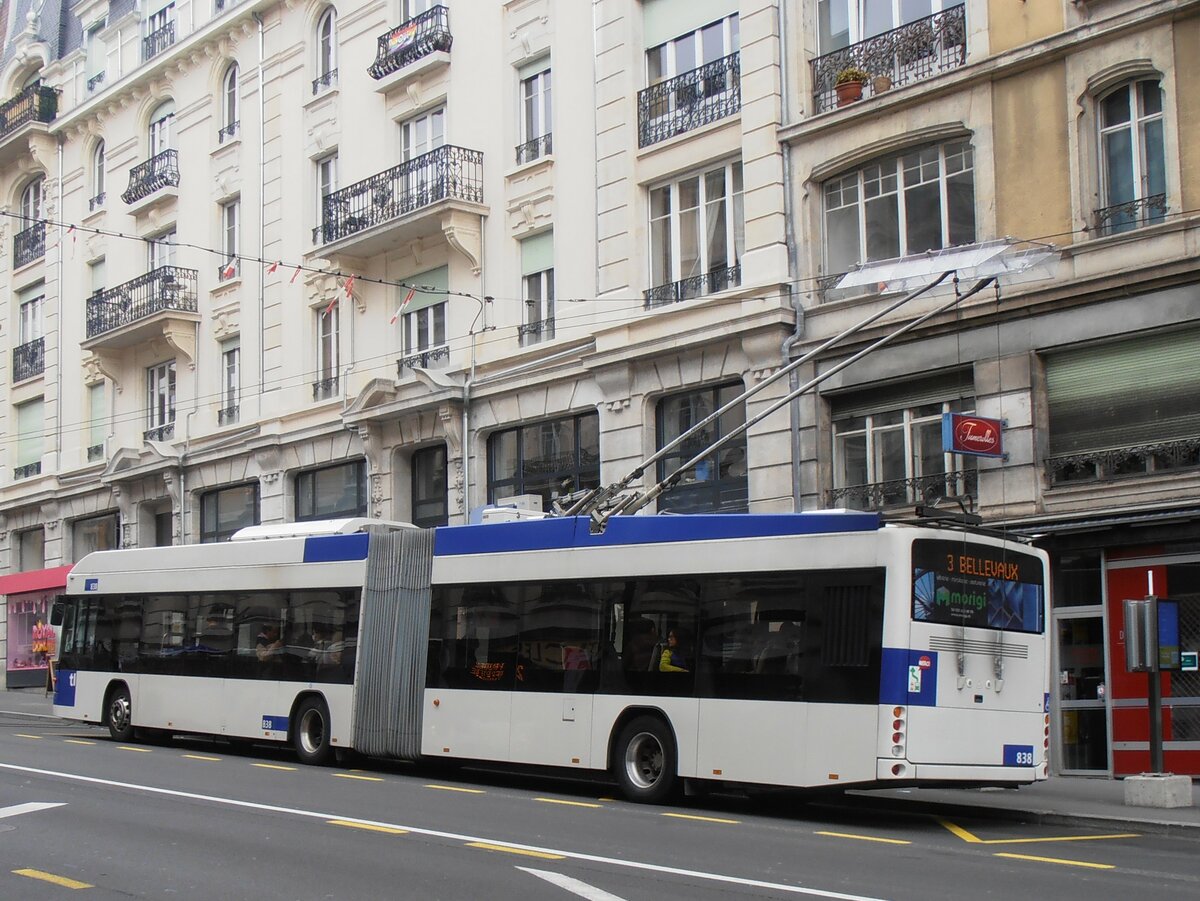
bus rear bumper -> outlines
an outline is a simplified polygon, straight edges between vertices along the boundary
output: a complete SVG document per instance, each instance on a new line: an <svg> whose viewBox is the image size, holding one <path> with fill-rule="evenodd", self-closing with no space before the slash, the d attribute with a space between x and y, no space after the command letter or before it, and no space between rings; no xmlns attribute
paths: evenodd
<svg viewBox="0 0 1200 901"><path fill-rule="evenodd" d="M914 764L904 760L878 758L877 763L877 777L881 782L916 781L924 783L959 783L965 785L1012 785L1029 784L1047 779L1048 774L1045 766L1040 765L1031 767L933 764Z"/></svg>

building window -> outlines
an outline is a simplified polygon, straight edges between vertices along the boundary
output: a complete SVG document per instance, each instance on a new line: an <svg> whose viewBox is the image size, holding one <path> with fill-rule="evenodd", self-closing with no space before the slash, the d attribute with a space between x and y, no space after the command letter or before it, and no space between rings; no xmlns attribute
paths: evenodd
<svg viewBox="0 0 1200 901"><path fill-rule="evenodd" d="M92 196L89 201L89 211L93 211L104 206L106 194L105 141L99 141L93 151L91 161Z"/></svg>
<svg viewBox="0 0 1200 901"><path fill-rule="evenodd" d="M448 277L447 266L413 275L406 281L432 290L417 291L413 300L405 304L402 323L404 357L400 362L401 370L406 366L429 368L433 365L443 364L448 357L446 330Z"/></svg>
<svg viewBox="0 0 1200 901"><path fill-rule="evenodd" d="M106 287L106 272L105 259L103 257L88 264L89 280L90 291L92 295L103 292Z"/></svg>
<svg viewBox="0 0 1200 901"><path fill-rule="evenodd" d="M224 281L235 277L240 272L239 245L240 213L240 201L235 199L221 205L221 245L224 259L218 274L219 279Z"/></svg>
<svg viewBox="0 0 1200 901"><path fill-rule="evenodd" d="M19 300L19 345L25 345L44 337L44 304L43 286L39 284L33 288L22 291Z"/></svg>
<svg viewBox="0 0 1200 901"><path fill-rule="evenodd" d="M499 498L528 494L541 495L545 511L549 511L555 499L579 490L599 487L599 418L596 412L582 414L523 426L495 433L488 439L488 500L493 503Z"/></svg>
<svg viewBox="0 0 1200 901"><path fill-rule="evenodd" d="M446 341L446 303L439 303L404 315L404 353L408 355L422 352L445 345Z"/></svg>
<svg viewBox="0 0 1200 901"><path fill-rule="evenodd" d="M104 455L104 446L108 433L108 422L105 383L101 382L87 386L88 438L87 458L89 462L102 459Z"/></svg>
<svg viewBox="0 0 1200 901"><path fill-rule="evenodd" d="M260 524L259 486L257 482L207 492L201 495L201 543L209 543L229 539L238 529Z"/></svg>
<svg viewBox="0 0 1200 901"><path fill-rule="evenodd" d="M708 24L650 48L646 51L647 84L654 85L721 59L740 50L739 18L735 13L725 18Z"/></svg>
<svg viewBox="0 0 1200 901"><path fill-rule="evenodd" d="M117 549L119 545L118 538L119 526L117 513L76 520L72 524L72 562L76 563L92 552Z"/></svg>
<svg viewBox="0 0 1200 901"><path fill-rule="evenodd" d="M740 260L744 250L744 230L742 165L737 160L650 190L650 281L653 286L646 296L647 306L656 306L720 291L740 283Z"/></svg>
<svg viewBox="0 0 1200 901"><path fill-rule="evenodd" d="M977 482L975 458L943 452L941 419L946 412L973 413L974 401L970 373L954 373L940 378L865 391L831 401L834 453L834 487L827 506L861 509L879 509L901 505L931 503L945 496L975 495Z"/></svg>
<svg viewBox="0 0 1200 901"><path fill-rule="evenodd" d="M150 13L147 22L147 34L153 34L164 28L174 20L174 3L171 2Z"/></svg>
<svg viewBox="0 0 1200 901"><path fill-rule="evenodd" d="M156 236L147 242L147 261L148 271L152 271L163 267L175 265L176 255L176 246L177 232L172 229Z"/></svg>
<svg viewBox="0 0 1200 901"><path fill-rule="evenodd" d="M23 189L20 204L20 210L23 221L21 228L26 229L40 224L43 217L43 192L44 178L40 176L33 180Z"/></svg>
<svg viewBox="0 0 1200 901"><path fill-rule="evenodd" d="M316 176L316 194L317 204L316 217L318 224L325 226L328 212L326 206L326 198L337 190L337 154L333 153L317 160L315 164Z"/></svg>
<svg viewBox="0 0 1200 901"><path fill-rule="evenodd" d="M316 331L317 335L316 356L316 366L317 380L314 384L314 400L321 400L336 396L338 391L340 307L340 297L336 297L332 302L316 311Z"/></svg>
<svg viewBox="0 0 1200 901"><path fill-rule="evenodd" d="M44 548L45 534L42 526L33 529L23 530L18 535L18 554L17 567L18 571L25 572L37 570L45 568L45 555Z"/></svg>
<svg viewBox="0 0 1200 901"><path fill-rule="evenodd" d="M965 141L915 149L871 163L860 169L832 179L824 183L826 273L842 273L862 262L884 260L974 242L976 233L972 147Z"/></svg>
<svg viewBox="0 0 1200 901"><path fill-rule="evenodd" d="M87 89L89 93L97 90L104 82L106 66L106 49L100 35L107 24L106 18L87 27L84 37L85 57L85 75L87 79Z"/></svg>
<svg viewBox="0 0 1200 901"><path fill-rule="evenodd" d="M658 499L658 510L683 513L700 512L746 512L748 508L748 485L745 436L744 432L716 452L707 455L683 473L679 482ZM718 386L666 396L658 402L656 410L657 447L661 449L719 409L737 398L745 390L739 381ZM708 426L685 439L657 463L657 478L663 479L745 422L745 405L739 404Z"/></svg>
<svg viewBox="0 0 1200 901"><path fill-rule="evenodd" d="M173 121L175 114L175 106L173 101L167 100L158 106L151 115L148 133L148 144L149 154L151 158L173 147Z"/></svg>
<svg viewBox="0 0 1200 901"><path fill-rule="evenodd" d="M522 290L524 305L523 323L519 328L519 339L522 346L554 338L555 321L554 298L554 260L553 231L548 231L521 241Z"/></svg>
<svg viewBox="0 0 1200 901"><path fill-rule="evenodd" d="M422 115L405 121L400 124L401 136L401 161L406 162L445 145L445 108L439 108Z"/></svg>
<svg viewBox="0 0 1200 901"><path fill-rule="evenodd" d="M1163 220L1167 212L1163 110L1163 93L1158 79L1146 79L1123 85L1111 91L1099 100L1100 147L1103 207L1096 213L1096 228L1103 234L1117 233Z"/></svg>
<svg viewBox="0 0 1200 901"><path fill-rule="evenodd" d="M218 413L218 425L227 425L238 421L240 401L240 338L235 338L221 343L221 368L222 372L221 407Z"/></svg>
<svg viewBox="0 0 1200 901"><path fill-rule="evenodd" d="M237 63L232 63L227 70L222 84L223 106L223 125L227 128L236 127L239 121L238 94L238 83L239 69ZM232 135L232 131L228 133Z"/></svg>
<svg viewBox="0 0 1200 901"><path fill-rule="evenodd" d="M296 521L305 521L368 516L366 463L361 460L302 472L296 475Z"/></svg>
<svg viewBox="0 0 1200 901"><path fill-rule="evenodd" d="M522 143L517 149L517 164L529 162L552 152L551 136L552 132L551 69L547 66L531 75L523 75L521 81L522 115L521 123Z"/></svg>
<svg viewBox="0 0 1200 901"><path fill-rule="evenodd" d="M316 33L316 77L313 84L313 93L316 94L335 83L337 76L337 56L336 11L331 7L323 12L318 22Z"/></svg>
<svg viewBox="0 0 1200 901"><path fill-rule="evenodd" d="M411 469L412 473L411 493L412 503L412 524L426 528L448 524L447 452L444 444L420 449L413 453Z"/></svg>
<svg viewBox="0 0 1200 901"><path fill-rule="evenodd" d="M39 398L16 406L17 436L16 478L24 478L40 474L41 470L41 458L43 453L45 424L43 398Z"/></svg>
<svg viewBox="0 0 1200 901"><path fill-rule="evenodd" d="M147 429L158 434L148 436L157 440L165 440L172 437L176 408L176 366L174 360L147 368L148 410Z"/></svg>
<svg viewBox="0 0 1200 901"><path fill-rule="evenodd" d="M840 49L961 4L964 0L817 0L819 54L823 54Z"/></svg>
<svg viewBox="0 0 1200 901"><path fill-rule="evenodd" d="M171 510L158 511L153 514L154 546L159 547L173 546L173 514Z"/></svg>

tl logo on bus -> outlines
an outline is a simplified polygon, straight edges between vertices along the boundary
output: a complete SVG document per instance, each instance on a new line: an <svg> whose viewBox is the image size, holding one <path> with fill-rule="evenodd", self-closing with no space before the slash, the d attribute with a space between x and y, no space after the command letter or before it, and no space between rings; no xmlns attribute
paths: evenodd
<svg viewBox="0 0 1200 901"><path fill-rule="evenodd" d="M1003 458L1002 438L1003 420L953 413L944 413L942 423L943 452L978 456Z"/></svg>

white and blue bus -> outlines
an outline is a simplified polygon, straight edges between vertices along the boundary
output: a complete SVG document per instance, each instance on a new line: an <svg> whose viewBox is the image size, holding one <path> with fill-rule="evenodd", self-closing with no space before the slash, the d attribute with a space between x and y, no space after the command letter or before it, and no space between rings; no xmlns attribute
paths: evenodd
<svg viewBox="0 0 1200 901"><path fill-rule="evenodd" d="M362 520L253 527L225 543L95 552L73 567L59 611L63 628L55 701L58 716L105 725L122 742L147 733L189 733L291 743L304 762L327 763L339 749L408 760L484 761L611 772L627 798L664 800L682 780L797 787L938 783L1019 784L1046 778L1048 753L1047 559L1039 549L971 530L882 523L876 514L832 511L822 513L613 517L598 535L585 516L421 529Z"/></svg>

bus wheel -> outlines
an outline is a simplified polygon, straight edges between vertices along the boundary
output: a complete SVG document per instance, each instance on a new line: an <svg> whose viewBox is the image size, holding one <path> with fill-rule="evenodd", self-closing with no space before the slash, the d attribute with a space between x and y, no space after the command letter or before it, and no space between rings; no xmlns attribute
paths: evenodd
<svg viewBox="0 0 1200 901"><path fill-rule="evenodd" d="M292 730L292 741L298 756L302 763L313 765L326 765L333 757L333 750L330 740L329 712L324 699L311 697L301 703L296 713L295 724Z"/></svg>
<svg viewBox="0 0 1200 901"><path fill-rule="evenodd" d="M629 800L642 803L659 803L670 797L677 783L675 742L670 730L660 719L650 716L640 716L628 723L619 735L613 760L613 774L623 794Z"/></svg>
<svg viewBox="0 0 1200 901"><path fill-rule="evenodd" d="M132 709L130 693L126 685L119 685L110 691L105 718L112 739L128 743L134 739L134 729L132 725Z"/></svg>

